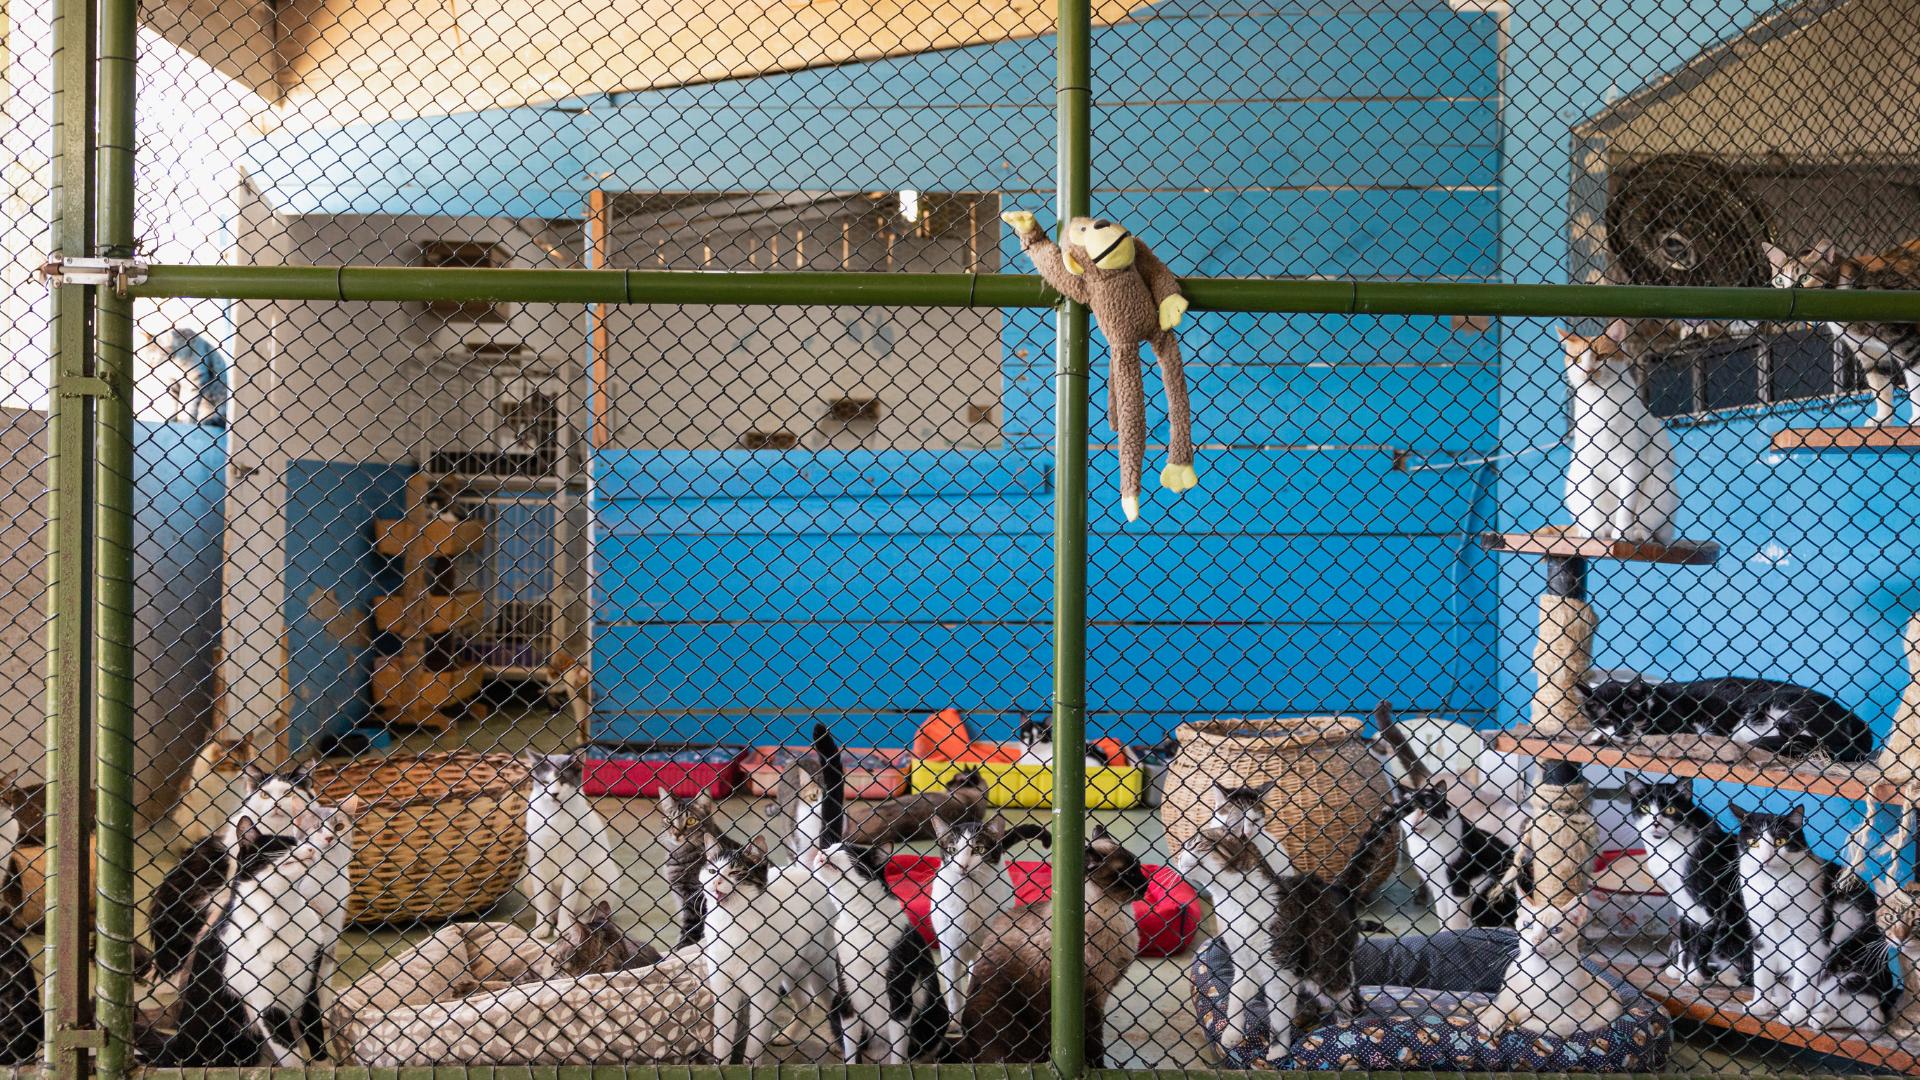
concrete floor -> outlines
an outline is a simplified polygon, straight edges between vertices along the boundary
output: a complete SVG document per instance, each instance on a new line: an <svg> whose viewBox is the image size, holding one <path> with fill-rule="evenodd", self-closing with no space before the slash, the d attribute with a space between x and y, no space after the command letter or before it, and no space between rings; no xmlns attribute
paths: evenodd
<svg viewBox="0 0 1920 1080"><path fill-rule="evenodd" d="M1119 988L1108 1014L1110 1066L1170 1069L1206 1067L1215 1063L1192 1018L1189 956L1137 961ZM672 902L658 868L665 851L658 842L657 811L651 799L602 798L597 803L619 843L615 853L631 892L627 921L664 951L673 944ZM394 749L410 751L464 747L491 752L553 751L568 748L576 736L569 721L549 713L505 711L448 732L417 734L399 741ZM1668 1071L1754 1075L1805 1071L1826 1063L1714 1029L1697 1028L1677 1044ZM432 926L407 930L350 928L343 942L340 979L351 982L428 934ZM1149 862L1167 861L1164 832L1157 809L1091 814ZM1403 884L1385 888L1369 914L1398 934L1437 929ZM723 813L735 837L765 836L775 847L775 833L765 820L765 801L740 796L723 802ZM145 897L170 864L171 824L162 823L141 838L150 859L141 875L140 909L144 925ZM830 1063L839 1059L823 1038L810 1037L778 1048L783 1061ZM532 925L531 913L517 893L511 893L481 918ZM1013 820L1046 820L1045 811L1007 811ZM824 1032L824 1024L802 1026Z"/></svg>

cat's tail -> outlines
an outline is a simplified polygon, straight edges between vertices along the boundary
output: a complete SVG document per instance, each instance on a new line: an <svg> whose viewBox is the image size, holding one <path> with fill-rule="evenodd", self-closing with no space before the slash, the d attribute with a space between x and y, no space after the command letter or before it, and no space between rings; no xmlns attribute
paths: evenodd
<svg viewBox="0 0 1920 1080"><path fill-rule="evenodd" d="M841 752L826 722L816 722L813 733L813 750L820 763L820 775L822 794L822 826L820 844L822 851L842 842L845 836L845 766Z"/></svg>
<svg viewBox="0 0 1920 1080"><path fill-rule="evenodd" d="M1333 882L1335 887L1357 895L1365 885L1377 865L1377 860L1389 856L1399 843L1398 823L1414 809L1413 799L1403 798L1392 801L1373 821L1357 846L1354 855Z"/></svg>

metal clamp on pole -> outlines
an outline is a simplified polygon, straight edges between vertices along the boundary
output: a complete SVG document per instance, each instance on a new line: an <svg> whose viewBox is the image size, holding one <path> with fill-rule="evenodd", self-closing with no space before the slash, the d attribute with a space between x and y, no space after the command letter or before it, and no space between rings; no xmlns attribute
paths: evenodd
<svg viewBox="0 0 1920 1080"><path fill-rule="evenodd" d="M126 296L129 287L145 283L148 278L148 264L136 257L70 257L54 251L39 271L48 287L73 286L111 286L117 295Z"/></svg>

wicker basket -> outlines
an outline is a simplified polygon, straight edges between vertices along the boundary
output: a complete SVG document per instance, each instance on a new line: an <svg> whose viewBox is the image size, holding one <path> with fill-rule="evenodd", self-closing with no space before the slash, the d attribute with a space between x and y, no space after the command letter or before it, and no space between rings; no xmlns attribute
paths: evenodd
<svg viewBox="0 0 1920 1080"><path fill-rule="evenodd" d="M1216 781L1233 786L1253 786L1276 781L1267 798L1271 833L1282 842L1297 870L1331 880L1347 867L1364 835L1391 799L1392 784L1381 762L1371 754L1361 736L1363 721L1342 716L1249 720L1227 719L1184 724L1178 731L1179 752L1169 768L1161 811L1171 851L1176 854L1186 839L1203 827L1212 813L1211 788ZM1392 874L1397 848L1388 844L1368 872L1366 891L1377 889Z"/></svg>
<svg viewBox="0 0 1920 1080"><path fill-rule="evenodd" d="M510 755L456 751L395 756L315 769L315 783L323 802L337 804L356 797L353 890L347 917L355 923L375 923L447 918L471 913L494 904L519 882L525 866L529 770Z"/></svg>

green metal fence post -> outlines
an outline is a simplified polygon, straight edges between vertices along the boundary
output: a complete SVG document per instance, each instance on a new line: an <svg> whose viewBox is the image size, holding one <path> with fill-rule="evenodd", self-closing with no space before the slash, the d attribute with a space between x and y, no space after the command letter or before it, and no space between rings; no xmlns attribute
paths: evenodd
<svg viewBox="0 0 1920 1080"><path fill-rule="evenodd" d="M47 856L46 1059L59 1080L80 1080L87 1072L92 1010L88 986L86 902L90 872L88 842L91 826L89 726L92 720L93 476L93 402L101 388L92 366L91 288L63 283L53 290L48 463L48 604ZM54 56L51 244L58 255L76 257L93 254L93 133L95 13L92 0L56 0L52 27Z"/></svg>
<svg viewBox="0 0 1920 1080"><path fill-rule="evenodd" d="M107 1037L97 1062L100 1073L111 1080L125 1076L130 1066L133 1017L134 846L133 841L133 576L134 420L132 410L134 369L132 301L118 289L97 289L99 371L108 391L97 404L96 610L97 807L96 988L98 1020ZM134 178L136 26L135 0L101 0L99 39L99 202L101 254L130 259L134 254Z"/></svg>
<svg viewBox="0 0 1920 1080"><path fill-rule="evenodd" d="M1056 319L1056 379L1054 623L1054 774L1053 807L1052 1066L1057 1076L1072 1079L1085 1073L1084 918L1086 585L1089 422L1088 312L1084 305L1066 301ZM1057 33L1058 95L1058 212L1061 228L1073 217L1090 213L1090 0L1059 0Z"/></svg>

